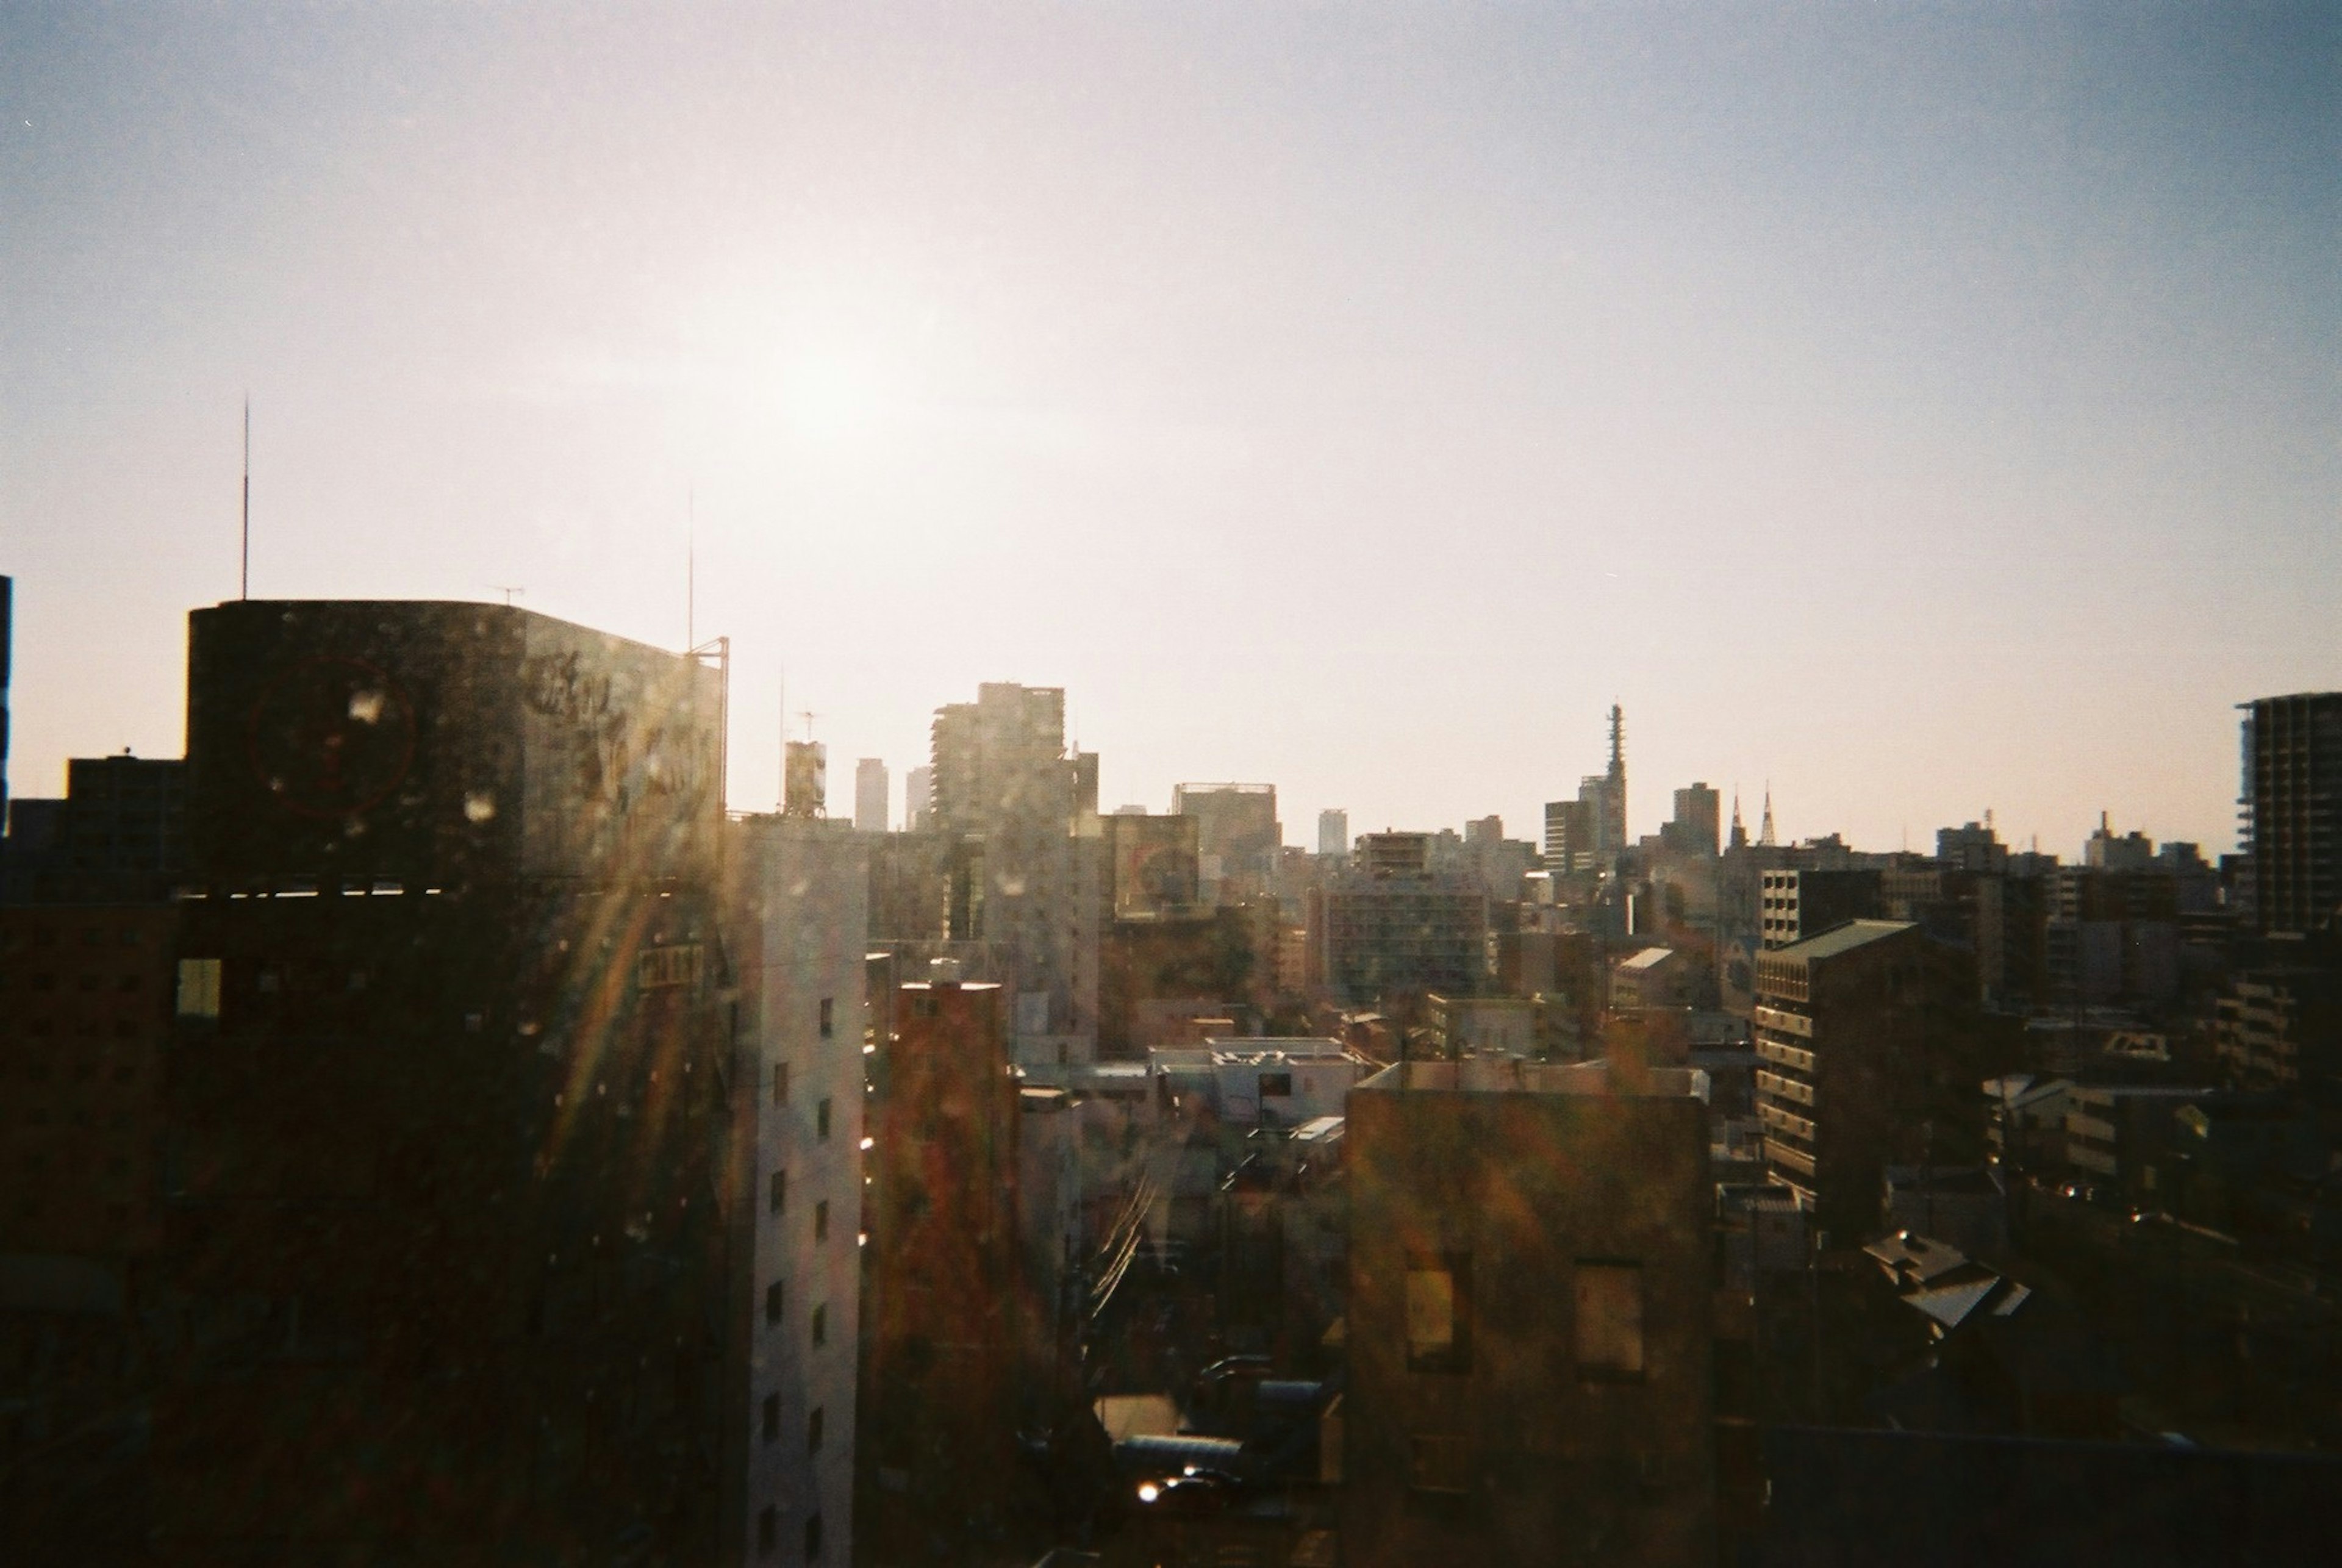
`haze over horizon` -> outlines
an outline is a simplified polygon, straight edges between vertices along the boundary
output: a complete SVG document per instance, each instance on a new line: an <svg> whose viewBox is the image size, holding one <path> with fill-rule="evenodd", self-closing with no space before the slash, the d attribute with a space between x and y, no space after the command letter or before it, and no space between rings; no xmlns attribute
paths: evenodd
<svg viewBox="0 0 2342 1568"><path fill-rule="evenodd" d="M1289 843L1311 844L1320 806L1346 806L1353 829L1449 826L1496 811L1517 837L1605 760L1604 710L1626 706L1633 831L1650 831L1693 778L1741 795L1751 832L1769 778L1784 839L1836 832L1877 849L1995 811L2005 839L2074 856L2104 808L2118 831L2233 844L2238 700L2342 683L2342 11L2322 6L1990 13L1346 7L604 8L589 21L514 9L0 7L0 570L17 579L12 792L55 794L65 756L181 749L185 611L235 594L240 409L254 403L254 596L498 598L669 647L684 641L686 528L696 529L696 633L735 639L733 804L771 801L780 707L814 710L841 800L858 755L918 764L932 710L996 679L1065 687L1080 745L1102 754L1102 804L1166 807L1178 781L1275 782Z"/></svg>

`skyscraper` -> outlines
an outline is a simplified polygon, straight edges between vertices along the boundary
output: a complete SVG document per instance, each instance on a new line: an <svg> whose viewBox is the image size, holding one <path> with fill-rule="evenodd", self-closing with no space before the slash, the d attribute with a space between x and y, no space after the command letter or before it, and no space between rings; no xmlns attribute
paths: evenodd
<svg viewBox="0 0 2342 1568"><path fill-rule="evenodd" d="M856 763L855 826L864 832L885 832L889 828L890 781L888 771L883 760L878 758L862 758Z"/></svg>
<svg viewBox="0 0 2342 1568"><path fill-rule="evenodd" d="M924 831L930 825L932 812L932 769L923 764L909 770L906 776L906 830L916 833Z"/></svg>
<svg viewBox="0 0 2342 1568"><path fill-rule="evenodd" d="M1322 855L1346 854L1349 847L1349 834L1346 811L1339 808L1328 808L1321 811L1318 821L1317 853Z"/></svg>
<svg viewBox="0 0 2342 1568"><path fill-rule="evenodd" d="M932 730L933 824L953 839L946 935L996 944L1007 967L1010 1036L1021 1046L1042 1036L1095 1038L1097 933L1095 901L1082 897L1085 853L1094 874L1100 846L1096 836L1078 837L1085 794L1094 802L1094 774L1066 751L1063 690L990 682L980 686L977 701L937 709Z"/></svg>
<svg viewBox="0 0 2342 1568"><path fill-rule="evenodd" d="M2268 697L2243 704L2241 835L2250 871L2248 890L2255 924L2264 933L2304 933L2333 924L2342 905L2342 691Z"/></svg>

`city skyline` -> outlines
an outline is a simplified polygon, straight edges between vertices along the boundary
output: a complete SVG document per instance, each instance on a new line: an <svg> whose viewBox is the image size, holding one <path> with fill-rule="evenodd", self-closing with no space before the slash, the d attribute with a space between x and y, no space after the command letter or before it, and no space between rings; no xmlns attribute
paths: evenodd
<svg viewBox="0 0 2342 1568"><path fill-rule="evenodd" d="M14 372L0 399L0 569L17 577L13 792L55 794L67 755L177 753L186 612L235 592L240 406L253 396L255 595L496 599L676 647L696 554L696 631L736 640L732 803L761 807L776 794L780 708L814 710L832 755L920 764L930 714L986 679L1064 687L1072 738L1103 756L1102 795L1161 806L1188 779L1273 781L1292 841L1321 806L1346 807L1354 831L1453 826L1495 809L1518 838L1603 760L1602 711L1625 704L1636 835L1695 778L1756 810L1769 779L1784 839L1835 832L1879 850L1995 811L2005 838L2073 857L2095 824L2232 847L2240 701L2341 685L2327 627L2341 587L2336 109L2330 14L1732 18L1217 12L762 18L619 12L574 29L527 15L15 12L1 19L0 324Z"/></svg>

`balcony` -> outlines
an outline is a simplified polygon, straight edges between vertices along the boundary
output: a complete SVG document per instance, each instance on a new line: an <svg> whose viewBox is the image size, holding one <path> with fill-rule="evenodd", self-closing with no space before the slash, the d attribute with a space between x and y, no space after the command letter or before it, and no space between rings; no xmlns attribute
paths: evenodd
<svg viewBox="0 0 2342 1568"><path fill-rule="evenodd" d="M1768 1094L1809 1107L1817 1104L1815 1088L1810 1083L1760 1069L1756 1073L1756 1086L1760 1094Z"/></svg>
<svg viewBox="0 0 2342 1568"><path fill-rule="evenodd" d="M1810 1154L1787 1143L1769 1138L1763 1143L1767 1164L1796 1172L1810 1179L1817 1175L1816 1163Z"/></svg>

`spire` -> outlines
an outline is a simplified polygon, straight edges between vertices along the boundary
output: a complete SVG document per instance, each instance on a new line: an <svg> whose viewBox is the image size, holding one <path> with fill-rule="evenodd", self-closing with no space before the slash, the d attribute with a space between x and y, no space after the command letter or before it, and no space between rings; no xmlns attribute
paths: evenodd
<svg viewBox="0 0 2342 1568"><path fill-rule="evenodd" d="M1775 823L1768 780L1765 791L1759 841L1761 844L1769 846L1777 844Z"/></svg>
<svg viewBox="0 0 2342 1568"><path fill-rule="evenodd" d="M1736 849L1745 848L1748 843L1747 834L1743 821L1740 801L1736 784L1734 787L1729 843L1729 847Z"/></svg>

